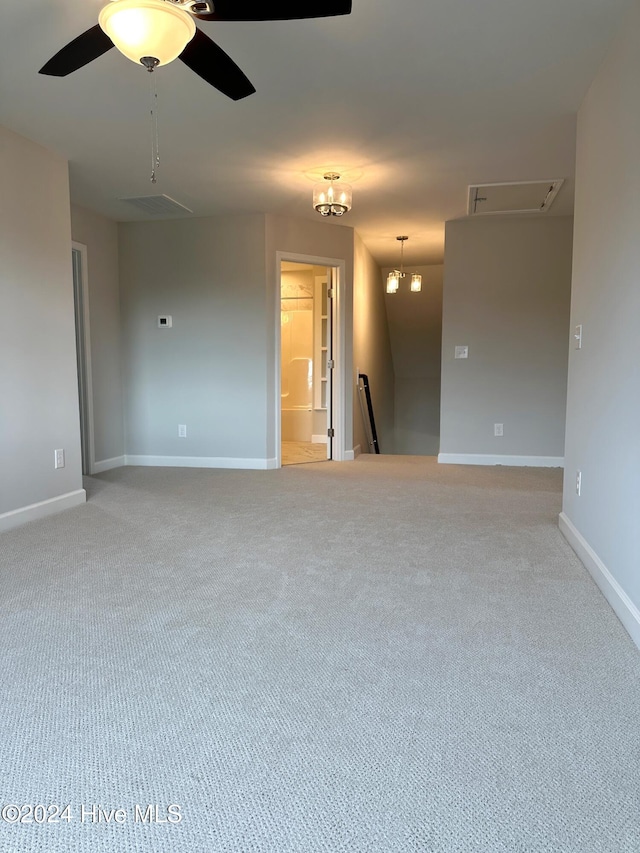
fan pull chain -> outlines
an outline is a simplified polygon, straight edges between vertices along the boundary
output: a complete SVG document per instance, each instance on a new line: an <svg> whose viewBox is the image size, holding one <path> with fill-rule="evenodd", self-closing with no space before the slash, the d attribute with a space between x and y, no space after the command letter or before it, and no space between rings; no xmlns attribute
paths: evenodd
<svg viewBox="0 0 640 853"><path fill-rule="evenodd" d="M150 106L151 128L151 175L150 180L154 185L157 181L157 173L160 163L158 121L158 98L156 77L155 73L151 73L150 86ZM153 68L149 68L149 72L153 72Z"/></svg>

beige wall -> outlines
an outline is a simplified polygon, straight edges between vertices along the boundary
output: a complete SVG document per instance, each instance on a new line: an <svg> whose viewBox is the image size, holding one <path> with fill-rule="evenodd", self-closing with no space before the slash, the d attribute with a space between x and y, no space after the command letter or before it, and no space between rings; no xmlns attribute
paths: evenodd
<svg viewBox="0 0 640 853"><path fill-rule="evenodd" d="M124 423L121 362L119 273L118 268L118 227L116 223L88 210L74 205L71 209L71 227L73 240L87 247L87 279L89 296L91 359L94 424L94 457L99 466L109 460L120 461L125 452L124 441Z"/></svg>
<svg viewBox="0 0 640 853"><path fill-rule="evenodd" d="M564 451L564 432L569 334L569 309L571 278L572 222L571 217L492 217L447 222L444 275L441 419L441 454L507 457L507 462L528 457L532 464L561 464ZM469 359L454 359L455 345L469 346ZM504 437L494 437L494 423L503 423Z"/></svg>
<svg viewBox="0 0 640 853"><path fill-rule="evenodd" d="M66 161L38 145L0 127L0 365L0 530L34 516L19 510L37 503L49 502L38 510L42 514L85 499L82 485L74 317L68 177ZM54 450L65 450L66 464L63 469L54 470Z"/></svg>
<svg viewBox="0 0 640 853"><path fill-rule="evenodd" d="M395 404L393 452L400 454L437 455L440 443L440 400L441 378L442 311L443 265L410 266L407 276L401 282L397 294L386 294L386 280L391 268L383 268L381 286L384 290L395 376ZM410 293L410 274L415 272L422 275L422 290L418 293Z"/></svg>
<svg viewBox="0 0 640 853"><path fill-rule="evenodd" d="M640 78L640 6L636 2L631 16L596 77L580 110L578 124L577 169L571 328L580 323L583 328L583 348L570 350L566 438L566 460L563 517L565 531L640 647L640 361L638 353L638 324L640 320L640 241L637 236L640 219L640 125L638 109L638 82ZM581 496L576 495L576 472L582 472Z"/></svg>
<svg viewBox="0 0 640 853"><path fill-rule="evenodd" d="M357 233L354 238L353 339L354 365L354 386L357 379L357 371L367 374L369 380L379 445L382 453L393 453L394 400L394 376L388 325L379 268ZM354 396L354 444L364 452L369 451L360 403L356 392Z"/></svg>

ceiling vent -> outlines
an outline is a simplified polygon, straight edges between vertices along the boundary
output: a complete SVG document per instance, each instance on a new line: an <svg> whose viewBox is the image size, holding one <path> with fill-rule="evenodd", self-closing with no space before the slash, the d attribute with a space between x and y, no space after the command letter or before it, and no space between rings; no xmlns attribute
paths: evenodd
<svg viewBox="0 0 640 853"><path fill-rule="evenodd" d="M468 203L468 212L469 216L507 214L542 213L548 211L565 179L552 179L540 181L496 183L469 186Z"/></svg>
<svg viewBox="0 0 640 853"><path fill-rule="evenodd" d="M164 194L160 195L132 198L124 198L119 200L129 203L148 215L155 216L193 213L193 211Z"/></svg>

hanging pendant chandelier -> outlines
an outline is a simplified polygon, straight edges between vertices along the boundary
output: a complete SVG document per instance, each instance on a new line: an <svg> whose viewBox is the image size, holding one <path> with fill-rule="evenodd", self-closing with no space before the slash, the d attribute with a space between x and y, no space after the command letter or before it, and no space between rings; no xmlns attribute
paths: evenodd
<svg viewBox="0 0 640 853"><path fill-rule="evenodd" d="M350 185L339 182L340 174L333 172L325 173L323 180L314 187L313 196L313 208L323 216L342 216L352 208L352 190Z"/></svg>
<svg viewBox="0 0 640 853"><path fill-rule="evenodd" d="M408 236L399 236L395 239L401 243L400 256L400 268L392 270L387 277L386 292L390 294L398 292L400 280L406 277L403 262L403 256L404 242L409 239ZM420 292L422 288L422 276L415 272L411 277L410 292Z"/></svg>

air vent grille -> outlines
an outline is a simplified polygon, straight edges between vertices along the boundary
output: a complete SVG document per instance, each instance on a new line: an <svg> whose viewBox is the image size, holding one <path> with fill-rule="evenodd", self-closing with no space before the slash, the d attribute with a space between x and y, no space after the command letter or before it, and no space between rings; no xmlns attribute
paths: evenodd
<svg viewBox="0 0 640 853"><path fill-rule="evenodd" d="M498 214L543 213L549 209L561 187L565 179L551 179L542 181L497 183L469 186L468 205L468 214L472 216Z"/></svg>
<svg viewBox="0 0 640 853"><path fill-rule="evenodd" d="M131 198L119 199L134 206L146 214L154 216L193 213L190 209L166 195L161 195Z"/></svg>

